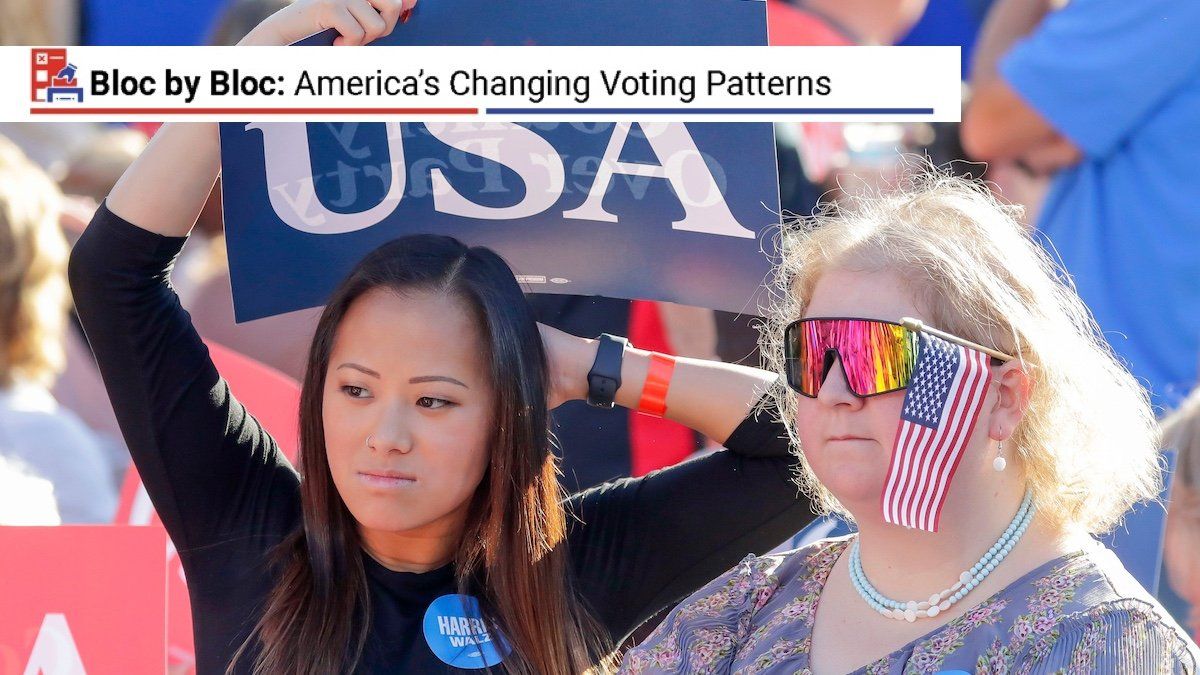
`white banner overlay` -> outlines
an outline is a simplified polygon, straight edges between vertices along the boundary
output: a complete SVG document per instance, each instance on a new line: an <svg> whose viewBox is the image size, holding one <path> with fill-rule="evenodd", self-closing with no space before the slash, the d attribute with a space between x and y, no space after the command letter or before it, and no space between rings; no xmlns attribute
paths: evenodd
<svg viewBox="0 0 1200 675"><path fill-rule="evenodd" d="M478 47L0 47L0 121L254 120L259 121L363 119L476 119L588 121L663 119L691 121L763 121L785 119L859 121L960 121L960 59L958 47Z"/></svg>

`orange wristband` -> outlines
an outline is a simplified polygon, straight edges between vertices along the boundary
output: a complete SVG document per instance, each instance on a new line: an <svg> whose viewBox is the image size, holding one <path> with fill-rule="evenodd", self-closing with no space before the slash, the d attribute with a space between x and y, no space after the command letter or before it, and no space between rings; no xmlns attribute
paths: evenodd
<svg viewBox="0 0 1200 675"><path fill-rule="evenodd" d="M642 394L638 404L638 411L650 415L658 417L664 417L666 410L666 398L675 365L675 359L671 356L658 353L651 353L649 366Z"/></svg>

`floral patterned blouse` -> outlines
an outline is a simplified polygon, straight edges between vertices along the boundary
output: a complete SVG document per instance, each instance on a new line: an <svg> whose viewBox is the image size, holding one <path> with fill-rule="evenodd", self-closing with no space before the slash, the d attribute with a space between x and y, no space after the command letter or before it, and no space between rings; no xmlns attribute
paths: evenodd
<svg viewBox="0 0 1200 675"><path fill-rule="evenodd" d="M962 615L855 672L859 675L938 673L1196 673L1200 655L1196 645L1126 571L1114 554L1098 543L1094 549L1066 555L1043 564ZM812 629L821 591L835 562L856 535L824 540L788 553L758 557L752 555L680 604L645 641L625 655L620 673L808 674Z"/></svg>

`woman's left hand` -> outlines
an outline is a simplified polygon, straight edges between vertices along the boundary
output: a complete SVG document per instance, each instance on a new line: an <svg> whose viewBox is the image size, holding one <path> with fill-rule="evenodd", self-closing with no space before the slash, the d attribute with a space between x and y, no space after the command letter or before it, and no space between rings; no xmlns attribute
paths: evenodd
<svg viewBox="0 0 1200 675"><path fill-rule="evenodd" d="M595 341L574 336L539 322L538 326L547 355L549 370L549 378L548 407L552 409L570 400L585 399L587 395L587 375L595 355L596 346Z"/></svg>
<svg viewBox="0 0 1200 675"><path fill-rule="evenodd" d="M390 34L398 23L415 7L417 0L297 0L271 15L247 34L239 44L244 45L286 45L327 29L335 29L338 34L332 43L337 46L365 45Z"/></svg>

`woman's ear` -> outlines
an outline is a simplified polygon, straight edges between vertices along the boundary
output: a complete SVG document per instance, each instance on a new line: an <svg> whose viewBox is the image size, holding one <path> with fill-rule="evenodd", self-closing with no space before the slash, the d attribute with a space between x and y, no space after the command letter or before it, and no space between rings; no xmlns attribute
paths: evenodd
<svg viewBox="0 0 1200 675"><path fill-rule="evenodd" d="M1003 441L1010 437L1021 420L1028 406L1032 385L1032 380L1019 360L1015 359L995 368L993 379L997 394L989 419L988 435L992 440Z"/></svg>

